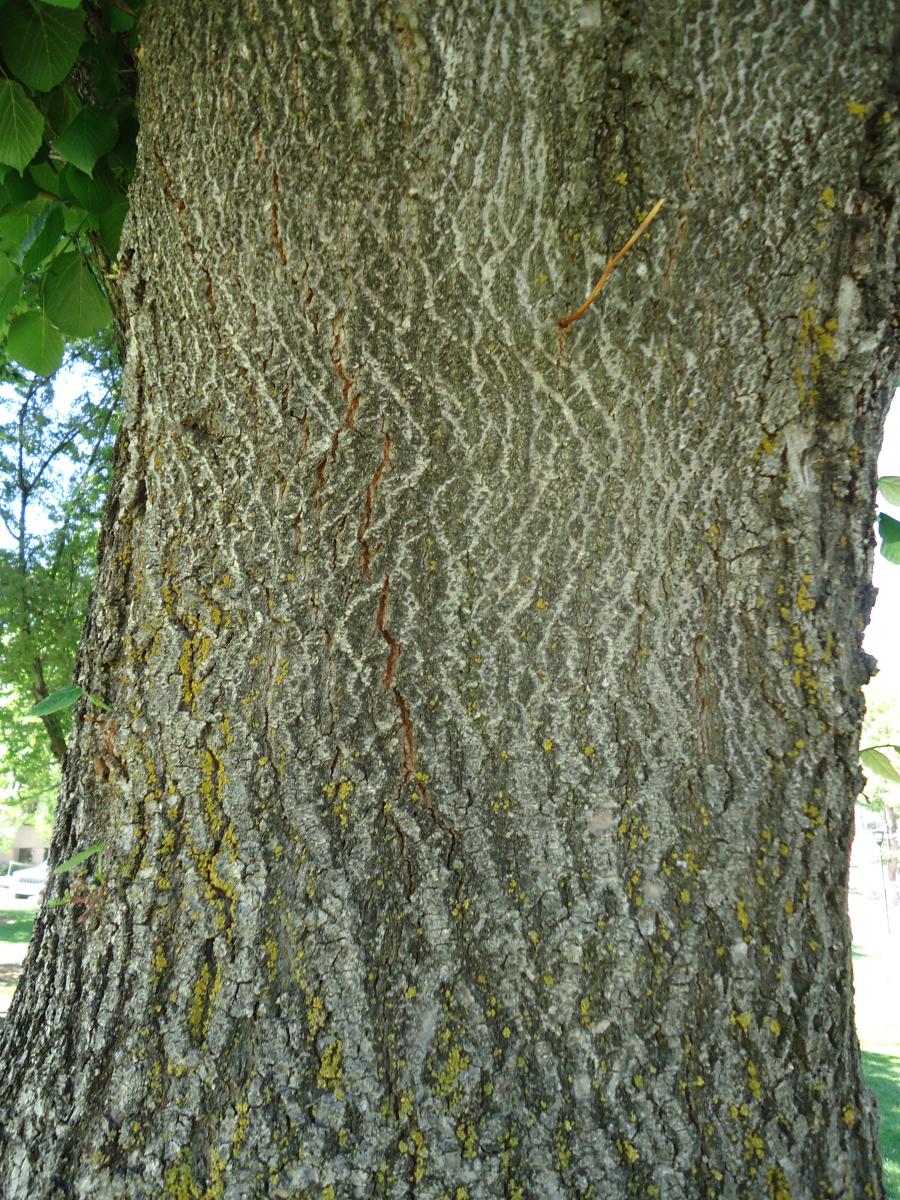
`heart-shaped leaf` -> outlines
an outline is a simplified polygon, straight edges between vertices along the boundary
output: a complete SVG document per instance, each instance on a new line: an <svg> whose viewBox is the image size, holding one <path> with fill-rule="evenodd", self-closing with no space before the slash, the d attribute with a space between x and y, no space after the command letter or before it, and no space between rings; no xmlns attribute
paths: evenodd
<svg viewBox="0 0 900 1200"><path fill-rule="evenodd" d="M44 124L44 118L19 84L10 80L1 80L0 85L0 162L13 166L21 173L24 168L40 147Z"/></svg>
<svg viewBox="0 0 900 1200"><path fill-rule="evenodd" d="M10 324L7 340L7 352L14 361L38 375L47 376L57 369L62 361L65 344L62 336L40 312L32 311L16 317Z"/></svg>
<svg viewBox="0 0 900 1200"><path fill-rule="evenodd" d="M9 69L18 79L37 91L47 91L66 77L77 59L83 40L83 13L75 8L70 11L42 5L34 6L24 0L18 0L4 8L3 26L0 35L0 46Z"/></svg>
<svg viewBox="0 0 900 1200"><path fill-rule="evenodd" d="M85 105L52 146L59 156L90 176L98 159L115 146L118 136L118 125L112 113Z"/></svg>
<svg viewBox="0 0 900 1200"><path fill-rule="evenodd" d="M65 167L60 175L61 184L80 206L94 213L102 212L122 197L122 193L118 187L113 176L104 163L95 169L93 176L89 176L72 165Z"/></svg>
<svg viewBox="0 0 900 1200"><path fill-rule="evenodd" d="M43 307L48 318L63 332L73 337L88 337L105 327L111 318L108 302L95 281L81 254L77 252L67 252L55 259L44 280L43 293Z"/></svg>

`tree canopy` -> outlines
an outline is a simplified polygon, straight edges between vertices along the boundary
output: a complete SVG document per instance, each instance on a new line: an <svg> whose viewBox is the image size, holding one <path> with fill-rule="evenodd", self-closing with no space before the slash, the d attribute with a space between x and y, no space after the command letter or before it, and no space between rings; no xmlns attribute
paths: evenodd
<svg viewBox="0 0 900 1200"><path fill-rule="evenodd" d="M107 486L118 404L120 374L109 334L67 352L67 368L49 377L22 377L6 385L0 425L0 683L0 743L4 748L2 772L18 816L29 819L53 806L70 718L66 710L33 721L22 716L32 705L71 680L94 570L99 518ZM81 383L75 394L59 396Z"/></svg>
<svg viewBox="0 0 900 1200"><path fill-rule="evenodd" d="M132 53L136 11L124 3L96 5L70 0L8 0L0 6L0 51L4 76L0 80L0 335L7 359L39 376L49 376L62 364L66 341L93 336L110 322L106 275L112 273L127 205L126 191L134 169L136 128Z"/></svg>
<svg viewBox="0 0 900 1200"><path fill-rule="evenodd" d="M17 814L29 818L52 807L71 715L65 710L28 722L22 716L35 701L70 681L93 574L98 519L106 489L118 398L118 360L111 323L110 288L134 162L136 128L132 47L138 5L81 3L70 0L5 0L0 6L0 377L6 413L0 433L0 514L5 531L0 557L0 636L2 640L0 743L5 749L2 771ZM74 399L59 406L59 381L67 368L77 364L89 373Z"/></svg>

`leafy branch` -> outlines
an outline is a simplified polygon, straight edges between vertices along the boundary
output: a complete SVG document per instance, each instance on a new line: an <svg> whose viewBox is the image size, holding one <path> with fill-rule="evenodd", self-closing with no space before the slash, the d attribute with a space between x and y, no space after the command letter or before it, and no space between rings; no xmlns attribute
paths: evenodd
<svg viewBox="0 0 900 1200"><path fill-rule="evenodd" d="M97 6L78 0L6 0L0 25L0 342L5 341L5 357L43 378L53 373L62 360L67 340L90 337L108 325L112 317L103 279L117 253L135 156L137 124L133 93L133 57L137 7L122 3Z"/></svg>
<svg viewBox="0 0 900 1200"><path fill-rule="evenodd" d="M107 846L107 842L99 842L92 845L76 853L55 868L53 874L59 876L77 872L73 885L65 890L63 896L48 902L48 907L78 906L83 907L84 911L76 924L84 924L92 918L97 918L108 895L108 885L104 877L102 866L102 855ZM93 871L92 876L80 869L91 859L95 860L92 865Z"/></svg>

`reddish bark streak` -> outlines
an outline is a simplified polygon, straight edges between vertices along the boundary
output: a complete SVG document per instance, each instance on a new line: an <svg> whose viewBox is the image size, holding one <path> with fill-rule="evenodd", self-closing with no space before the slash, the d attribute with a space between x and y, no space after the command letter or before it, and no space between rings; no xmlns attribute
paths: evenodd
<svg viewBox="0 0 900 1200"><path fill-rule="evenodd" d="M698 636L692 640L692 651L695 669L694 687L698 712L698 725L701 751L704 757L707 757L707 745L705 727L706 716L705 711L705 703L703 689L703 668L699 649L702 638Z"/></svg>
<svg viewBox="0 0 900 1200"><path fill-rule="evenodd" d="M330 353L331 362L342 385L342 394L347 406L342 424L348 430L353 428L356 413L362 394L351 395L351 391L354 381L347 375L343 365L340 351L341 347L340 322L345 314L343 309L336 323L335 334Z"/></svg>
<svg viewBox="0 0 900 1200"><path fill-rule="evenodd" d="M430 808L431 802L423 779L415 780L415 744L414 729L408 705L396 682L397 668L402 646L390 633L386 627L390 596L389 574L385 574L377 611L375 626L388 646L388 656L382 683L383 691L391 691L399 713L402 737L402 763L404 784L414 780L424 806Z"/></svg>
<svg viewBox="0 0 900 1200"><path fill-rule="evenodd" d="M271 216L272 240L283 266L287 266L287 258L282 240L280 236L278 220L278 204L273 200L271 207Z"/></svg>
<svg viewBox="0 0 900 1200"><path fill-rule="evenodd" d="M277 201L273 200L271 206L271 232L272 240L283 266L287 266L288 262L283 242L281 237L278 219L279 207ZM277 171L273 171L273 189L276 195L280 194L280 183Z"/></svg>
<svg viewBox="0 0 900 1200"><path fill-rule="evenodd" d="M408 706L399 688L395 687L393 693L400 715L403 738L403 763L405 778L408 780L414 776L415 771L414 732ZM424 783L420 783L421 790L426 803L428 799Z"/></svg>
<svg viewBox="0 0 900 1200"><path fill-rule="evenodd" d="M327 459L335 460L339 447L341 429L351 430L354 426L356 412L361 399L361 394L351 395L351 390L354 382L345 372L340 354L341 338L340 328L347 311L342 309L333 321L334 335L329 357L342 386L342 396L347 406L340 426L334 432L329 452L319 463L317 469L317 482L312 494L317 510L321 511L323 503L320 497L325 485L325 476ZM313 295L310 290L307 299L308 304ZM273 222L276 215L273 211Z"/></svg>
<svg viewBox="0 0 900 1200"><path fill-rule="evenodd" d="M392 440L389 433L385 431L381 458L378 463L367 487L363 515L357 531L357 540L361 548L361 562L363 574L368 578L371 573L370 561L371 557L371 549L366 536L370 524L375 500L385 467L391 463L391 455Z"/></svg>
<svg viewBox="0 0 900 1200"><path fill-rule="evenodd" d="M323 504L321 494L324 489L326 480L326 472L327 454L319 462L316 469L316 485L313 490L312 495L317 512L321 511Z"/></svg>
<svg viewBox="0 0 900 1200"><path fill-rule="evenodd" d="M396 674L397 664L401 650L401 646L385 627L390 596L390 588L389 575L385 574L383 586L379 602L376 618L376 628L388 645L388 657L382 684L383 690L388 691L393 687Z"/></svg>

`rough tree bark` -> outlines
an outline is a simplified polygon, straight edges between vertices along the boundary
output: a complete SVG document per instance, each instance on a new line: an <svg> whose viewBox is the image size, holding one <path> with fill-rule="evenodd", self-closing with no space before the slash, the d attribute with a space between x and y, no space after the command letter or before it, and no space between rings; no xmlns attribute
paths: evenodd
<svg viewBox="0 0 900 1200"><path fill-rule="evenodd" d="M128 317L127 408L79 679L114 708L111 719L79 719L69 749L53 858L105 839L109 893L92 922L44 909L3 1038L0 1190L4 1196L345 1198L882 1197L874 1120L854 1037L846 892L865 659L858 646L869 608L874 465L891 381L890 304L895 278L885 4L418 0L148 2L140 54L140 155L121 270ZM587 315L562 336L556 320L575 307L654 200L668 205Z"/></svg>

